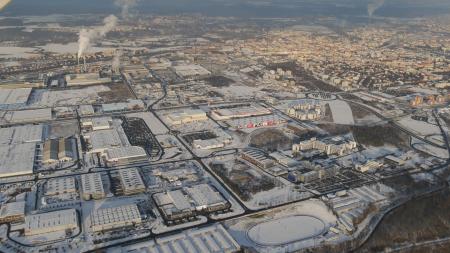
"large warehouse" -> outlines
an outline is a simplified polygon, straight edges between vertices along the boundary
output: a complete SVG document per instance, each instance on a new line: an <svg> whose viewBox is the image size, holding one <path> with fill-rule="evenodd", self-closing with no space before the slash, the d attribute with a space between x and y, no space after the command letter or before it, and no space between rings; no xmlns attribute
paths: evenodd
<svg viewBox="0 0 450 253"><path fill-rule="evenodd" d="M34 166L35 161L36 149L36 143L24 143L22 144L18 144L6 146L0 146L0 157L5 158L0 160L0 178L5 177L18 176L32 174Z"/></svg>
<svg viewBox="0 0 450 253"><path fill-rule="evenodd" d="M44 130L43 125L28 125L24 126L20 126L7 128L0 128L0 157L5 158L0 160L0 177L18 176L23 175L32 174L35 162L36 155L37 143L42 142Z"/></svg>
<svg viewBox="0 0 450 253"><path fill-rule="evenodd" d="M26 125L24 126L20 126L5 128L0 128L0 145L7 145L27 143L37 143L42 141L44 128L43 125Z"/></svg>
<svg viewBox="0 0 450 253"><path fill-rule="evenodd" d="M78 221L77 214L75 209L66 209L68 210L63 210L25 216L25 235L29 236L60 231L70 230L74 230L78 228Z"/></svg>
<svg viewBox="0 0 450 253"><path fill-rule="evenodd" d="M104 156L105 160L108 165L114 165L125 164L134 162L143 161L147 159L147 154L144 149L138 146L127 146L125 147L121 147L106 149L105 152Z"/></svg>
<svg viewBox="0 0 450 253"><path fill-rule="evenodd" d="M90 214L90 225L93 232L98 232L110 230L132 226L142 223L141 215L138 208L135 203L130 205L126 205L115 207L98 209Z"/></svg>
<svg viewBox="0 0 450 253"><path fill-rule="evenodd" d="M20 88L16 89L1 89L0 92L0 109L4 110L5 109L16 109L21 107L26 106L27 103L32 90L32 88Z"/></svg>

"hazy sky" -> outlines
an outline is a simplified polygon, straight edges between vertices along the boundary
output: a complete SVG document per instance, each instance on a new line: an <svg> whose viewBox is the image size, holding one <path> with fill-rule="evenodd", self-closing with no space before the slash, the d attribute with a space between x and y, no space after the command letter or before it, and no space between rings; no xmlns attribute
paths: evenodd
<svg viewBox="0 0 450 253"><path fill-rule="evenodd" d="M190 13L200 13L208 15L235 16L291 16L314 15L367 15L367 5L372 0L139 0L139 5L136 9L143 13L169 14ZM12 0L13 2L4 10L0 14L5 16L28 15L45 15L57 13L69 14L84 13L109 13L118 12L118 8L114 4L114 0ZM417 16L450 13L450 0L385 0L384 5L375 12L375 15L386 16Z"/></svg>

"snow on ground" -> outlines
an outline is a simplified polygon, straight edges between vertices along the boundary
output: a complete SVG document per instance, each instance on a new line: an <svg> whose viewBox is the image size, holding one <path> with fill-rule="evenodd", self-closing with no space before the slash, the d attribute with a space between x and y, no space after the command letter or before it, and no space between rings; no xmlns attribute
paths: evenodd
<svg viewBox="0 0 450 253"><path fill-rule="evenodd" d="M232 86L220 88L218 91L227 97L231 97L238 98L248 99L255 96L259 92L260 88L241 85L232 85Z"/></svg>
<svg viewBox="0 0 450 253"><path fill-rule="evenodd" d="M0 58L26 58L39 55L35 52L36 49L34 48L20 47L4 47L0 46Z"/></svg>
<svg viewBox="0 0 450 253"><path fill-rule="evenodd" d="M90 104L96 101L99 92L103 92L110 91L109 87L102 85L92 86L80 89L60 90L55 91L53 90L36 90L32 93L32 97L30 100L30 104L33 106L45 107L60 106L82 104Z"/></svg>
<svg viewBox="0 0 450 253"><path fill-rule="evenodd" d="M423 152L436 157L443 159L448 159L449 157L449 153L447 149L440 148L430 145L419 140L413 137L412 136L411 142L411 146L416 149Z"/></svg>
<svg viewBox="0 0 450 253"><path fill-rule="evenodd" d="M64 44L50 43L43 46L39 46L39 48L41 48L48 52L51 52L61 54L65 54L70 53L75 54L78 50L78 43L76 42L71 42L73 43ZM89 53L93 53L100 52L107 50L112 50L112 48L94 47L90 47L89 49Z"/></svg>
<svg viewBox="0 0 450 253"><path fill-rule="evenodd" d="M294 185L284 185L282 186L276 187L270 190L266 191L262 191L257 193L252 196L250 200L245 202L248 208L255 210L260 209L266 207L274 206L292 201L299 200L303 198L306 198L310 196L309 192L300 191L296 189Z"/></svg>
<svg viewBox="0 0 450 253"><path fill-rule="evenodd" d="M230 220L223 222L228 231L240 245L254 248L258 252L293 252L302 248L310 247L326 239L334 233L326 233L330 227L334 227L337 223L337 219L325 204L322 201L315 199L305 201L259 213Z"/></svg>
<svg viewBox="0 0 450 253"><path fill-rule="evenodd" d="M417 174L412 174L411 176L414 180L416 182L420 182L425 181L431 183L435 183L436 181L436 180L435 176L429 173L419 173Z"/></svg>
<svg viewBox="0 0 450 253"><path fill-rule="evenodd" d="M329 105L331 110L334 122L334 123L338 124L353 125L354 121L352 111L350 107L347 103L347 102L340 100L334 100L328 102Z"/></svg>
<svg viewBox="0 0 450 253"><path fill-rule="evenodd" d="M399 124L408 129L411 131L423 136L430 135L441 134L441 132L438 126L430 124L426 122L422 121L418 121L413 119L409 116L408 116L398 121Z"/></svg>

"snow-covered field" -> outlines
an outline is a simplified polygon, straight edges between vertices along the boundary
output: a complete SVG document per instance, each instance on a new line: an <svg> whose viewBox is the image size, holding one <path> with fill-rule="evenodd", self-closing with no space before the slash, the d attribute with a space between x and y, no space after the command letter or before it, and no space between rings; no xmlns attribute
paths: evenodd
<svg viewBox="0 0 450 253"><path fill-rule="evenodd" d="M398 121L399 124L408 129L418 134L423 136L430 135L441 134L439 127L435 125L433 125L423 121L418 121L413 119L409 116L408 116Z"/></svg>
<svg viewBox="0 0 450 253"><path fill-rule="evenodd" d="M17 47L1 47L0 45L0 58L25 58L34 56L38 56L37 55L35 52L35 48Z"/></svg>
<svg viewBox="0 0 450 253"><path fill-rule="evenodd" d="M329 105L331 110L334 122L335 123L337 124L352 125L354 124L354 121L352 111L350 107L347 103L347 102L340 100L335 100L327 102Z"/></svg>
<svg viewBox="0 0 450 253"><path fill-rule="evenodd" d="M411 145L416 149L433 156L443 159L448 159L449 157L449 153L447 149L440 148L430 145L419 140L413 137L412 137L411 141Z"/></svg>
<svg viewBox="0 0 450 253"><path fill-rule="evenodd" d="M30 101L31 106L47 107L58 106L70 105L81 104L90 104L94 102L97 98L99 92L103 92L110 91L109 87L102 85L92 86L80 89L62 90L55 91L47 90L35 90Z"/></svg>

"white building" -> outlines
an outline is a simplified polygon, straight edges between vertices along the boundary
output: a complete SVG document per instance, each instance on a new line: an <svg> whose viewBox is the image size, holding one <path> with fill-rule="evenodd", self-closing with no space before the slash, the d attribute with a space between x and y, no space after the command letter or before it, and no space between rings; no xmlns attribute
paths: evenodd
<svg viewBox="0 0 450 253"><path fill-rule="evenodd" d="M355 165L355 168L360 171L363 172L365 172L378 169L382 167L383 165L383 164L374 160L370 160L372 161L368 161L364 164L361 164Z"/></svg>
<svg viewBox="0 0 450 253"><path fill-rule="evenodd" d="M67 230L74 230L78 228L78 220L77 213L75 209L66 209L68 210L63 210L25 216L25 235L28 236Z"/></svg>
<svg viewBox="0 0 450 253"><path fill-rule="evenodd" d="M119 178L121 183L122 190L125 195L130 195L145 192L146 187L137 168L129 168L127 169L122 169L118 171Z"/></svg>
<svg viewBox="0 0 450 253"><path fill-rule="evenodd" d="M205 211L212 212L218 210L222 210L228 208L229 204L217 190L213 189L210 185L206 184L198 184L200 185L195 185L184 189L193 201L197 211Z"/></svg>
<svg viewBox="0 0 450 253"><path fill-rule="evenodd" d="M93 232L98 232L110 230L127 227L134 226L142 223L141 215L138 208L136 204L129 204L131 205L126 205L115 207L98 209L92 212L89 217L90 225Z"/></svg>
<svg viewBox="0 0 450 253"><path fill-rule="evenodd" d="M76 191L75 178L73 177L63 177L59 178L54 178L47 180L46 184L45 185L45 195L50 196L67 193L75 193Z"/></svg>
<svg viewBox="0 0 450 253"><path fill-rule="evenodd" d="M211 117L216 120L229 120L237 118L252 117L257 116L268 115L272 113L270 110L263 107L259 105L253 104L238 104L234 105L230 105L218 106L211 109Z"/></svg>
<svg viewBox="0 0 450 253"><path fill-rule="evenodd" d="M292 149L293 153L298 153L302 151L314 150L318 150L329 155L338 155L340 156L356 148L357 144L355 141L345 140L341 140L339 141L331 140L328 142L321 141L316 139L317 138L312 138L312 139L300 142L299 144L293 144Z"/></svg>
<svg viewBox="0 0 450 253"><path fill-rule="evenodd" d="M6 146L0 146L0 178L3 177L19 176L24 175L33 174L36 152L36 143L24 143L22 144L18 144Z"/></svg>
<svg viewBox="0 0 450 253"><path fill-rule="evenodd" d="M129 163L146 160L148 158L147 155L146 151L142 148L138 146L127 146L125 147L119 147L106 149L104 153L104 157L106 162L110 165L124 164Z"/></svg>
<svg viewBox="0 0 450 253"><path fill-rule="evenodd" d="M100 173L90 173L86 174L82 174L81 177L82 195L84 200L97 199L101 199L105 197L105 191L103 185L102 179Z"/></svg>
<svg viewBox="0 0 450 253"><path fill-rule="evenodd" d="M102 130L96 131L89 133L89 135L85 135L84 137L89 141L91 148L90 152L93 153L101 153L105 152L106 149L109 149L117 147L121 147L123 144L122 139L116 129L110 129L106 130Z"/></svg>
<svg viewBox="0 0 450 253"><path fill-rule="evenodd" d="M167 115L166 118L168 124L173 125L178 125L195 122L199 122L208 120L208 118L205 112L199 109L186 109L186 110L174 112Z"/></svg>
<svg viewBox="0 0 450 253"><path fill-rule="evenodd" d="M18 88L16 89L0 89L0 109L16 109L18 108L26 105L30 95L32 91L32 88Z"/></svg>
<svg viewBox="0 0 450 253"><path fill-rule="evenodd" d="M93 131L104 130L111 129L111 125L112 119L111 117L97 117L95 118L83 119L81 122L81 124L82 128L87 129L89 129Z"/></svg>

